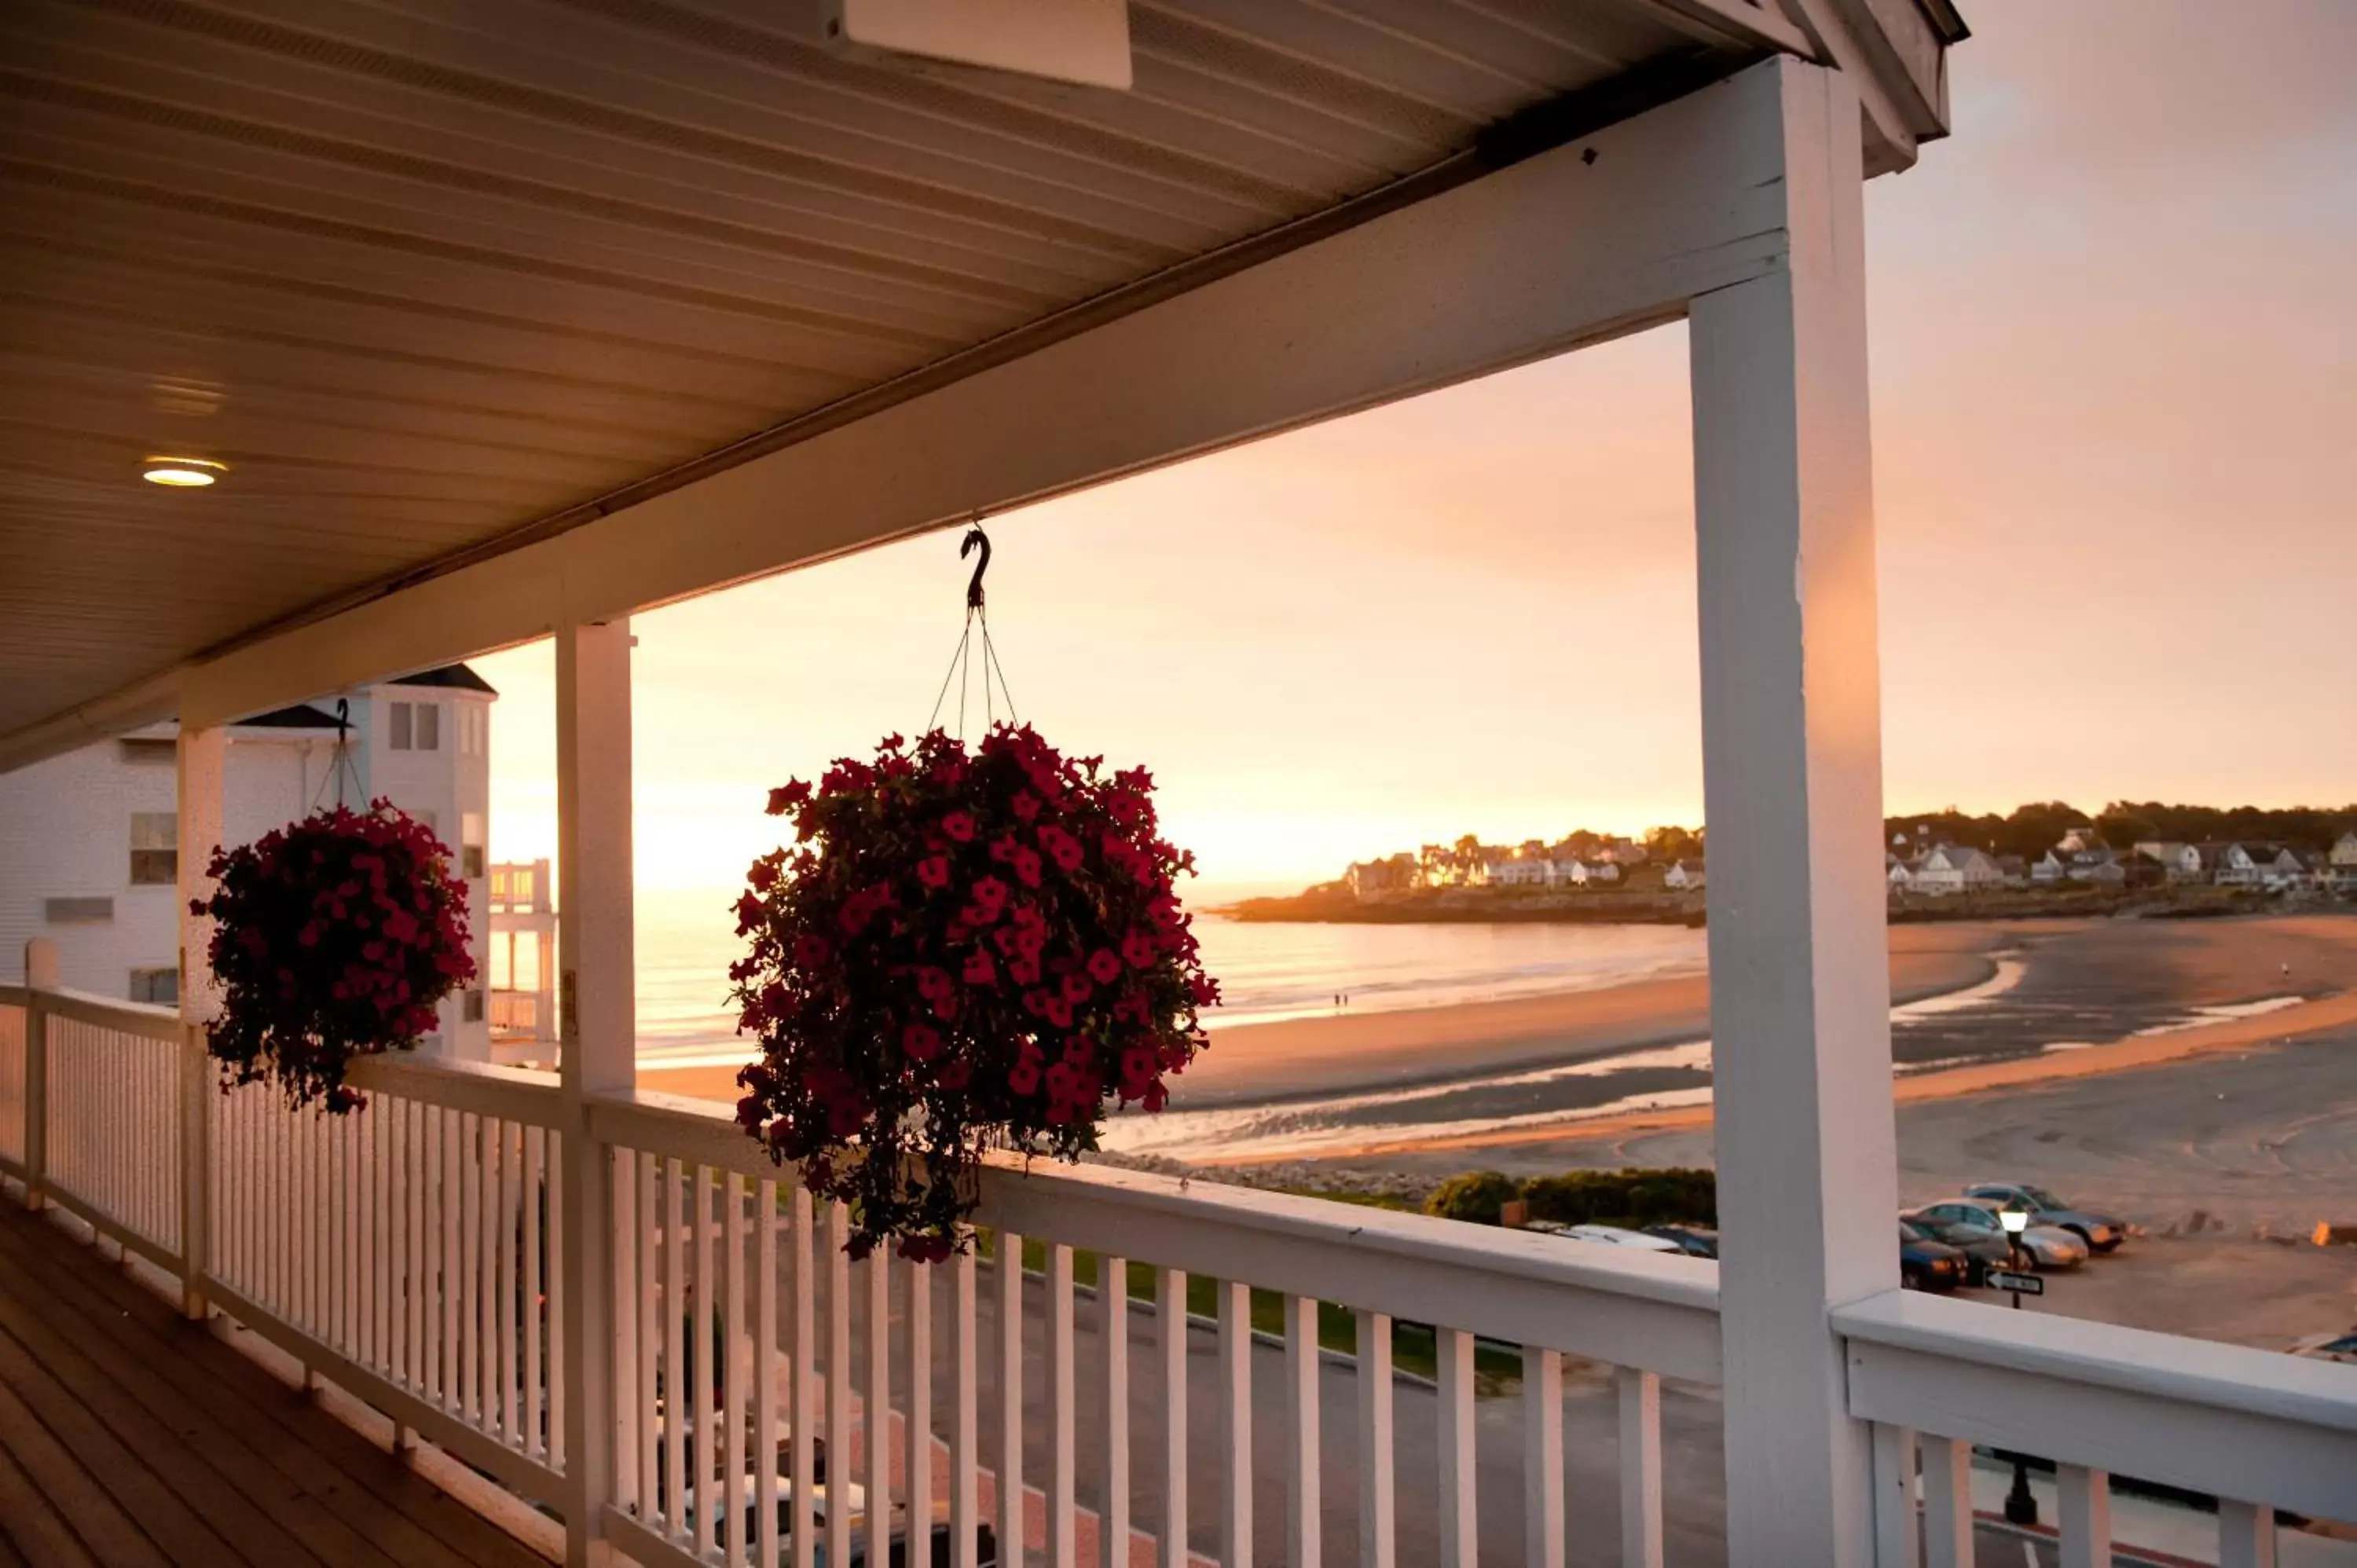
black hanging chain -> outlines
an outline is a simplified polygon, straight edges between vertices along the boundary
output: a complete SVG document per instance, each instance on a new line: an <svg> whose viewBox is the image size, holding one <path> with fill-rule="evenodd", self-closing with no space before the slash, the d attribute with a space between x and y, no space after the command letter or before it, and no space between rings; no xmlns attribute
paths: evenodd
<svg viewBox="0 0 2357 1568"><path fill-rule="evenodd" d="M959 557L979 553L967 587L965 621L926 726L929 733L935 728L952 680L957 682L961 701L957 714L957 736L962 742L973 672L974 635L979 631L982 655L981 682L986 729L996 723L996 709L1003 702L1011 724L1019 721L987 627L984 577L991 560L992 547L977 519L962 540Z"/></svg>
<svg viewBox="0 0 2357 1568"><path fill-rule="evenodd" d="M350 700L339 697L336 703L337 736L330 769L316 792L312 806L315 811L322 804L331 781L335 791L337 808L341 809L346 806L345 781L349 778L354 791L359 792L361 781L350 756Z"/></svg>

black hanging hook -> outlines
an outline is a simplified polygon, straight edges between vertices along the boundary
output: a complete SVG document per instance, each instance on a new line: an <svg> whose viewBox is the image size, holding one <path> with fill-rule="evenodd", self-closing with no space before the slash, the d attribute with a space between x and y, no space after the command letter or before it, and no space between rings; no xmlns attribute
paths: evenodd
<svg viewBox="0 0 2357 1568"><path fill-rule="evenodd" d="M339 745L342 744L350 727L348 699L339 697L336 705L336 722L339 734Z"/></svg>
<svg viewBox="0 0 2357 1568"><path fill-rule="evenodd" d="M962 559L979 548L980 557L976 564L967 589L967 603L970 609L976 610L983 608L985 602L983 580L991 558L991 544L980 525L976 522L963 538L959 553Z"/></svg>

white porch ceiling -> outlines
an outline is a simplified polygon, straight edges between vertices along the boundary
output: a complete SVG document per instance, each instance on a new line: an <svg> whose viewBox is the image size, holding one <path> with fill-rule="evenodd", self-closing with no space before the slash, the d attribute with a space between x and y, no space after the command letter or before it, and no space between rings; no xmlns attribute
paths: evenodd
<svg viewBox="0 0 2357 1568"><path fill-rule="evenodd" d="M1738 0L1135 0L1135 91L1125 94L855 62L823 48L813 0L10 0L0 21L0 738L255 634L590 517L609 506L947 378L1314 230L1445 184L1546 136L1549 113L1611 117L1777 49L1816 50L1843 16L1892 61L1884 92L1919 104L1914 135L1938 134L1936 74L1900 63L1932 28L1913 0L1792 0L1802 27ZM163 491L137 477L151 452L213 458L231 469L212 490Z"/></svg>

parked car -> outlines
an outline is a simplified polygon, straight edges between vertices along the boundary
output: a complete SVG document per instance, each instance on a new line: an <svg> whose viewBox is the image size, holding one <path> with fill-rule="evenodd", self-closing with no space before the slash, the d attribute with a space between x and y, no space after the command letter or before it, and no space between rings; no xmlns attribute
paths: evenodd
<svg viewBox="0 0 2357 1568"><path fill-rule="evenodd" d="M1901 1215L1900 1222L1903 1231L1957 1249L1966 1258L1966 1285L1976 1287L1983 1285L1990 1268L2004 1269L2013 1262L2012 1251L2001 1236L1994 1237L1967 1226L1940 1223L1920 1216Z"/></svg>
<svg viewBox="0 0 2357 1568"><path fill-rule="evenodd" d="M1674 1241L1639 1230L1601 1224L1566 1224L1551 1221L1533 1221L1525 1228L1572 1240L1662 1253L1681 1253L1685 1250Z"/></svg>
<svg viewBox="0 0 2357 1568"><path fill-rule="evenodd" d="M2312 1336L2300 1341L2291 1348L2290 1355L2357 1365L2357 1328Z"/></svg>
<svg viewBox="0 0 2357 1568"><path fill-rule="evenodd" d="M2084 1262L2089 1255L2089 1245L2074 1232L2033 1221L2018 1239L2023 1257L2035 1268L2050 1270L2069 1269ZM1988 1200L1970 1197L1943 1200L1912 1211L1909 1216L1942 1226L1955 1225L1995 1239L2001 1244L2007 1240L1997 1205Z"/></svg>
<svg viewBox="0 0 2357 1568"><path fill-rule="evenodd" d="M1965 1282L1969 1263L1964 1251L1922 1235L1902 1219L1898 1228L1902 1287L1943 1294L1953 1292Z"/></svg>
<svg viewBox="0 0 2357 1568"><path fill-rule="evenodd" d="M2031 1215L2033 1225L2050 1225L2076 1233L2094 1253L2110 1253L2126 1239L2126 1222L2109 1215L2073 1208L2047 1189L2034 1185L2017 1183L1983 1183L1966 1187L1964 1196L1994 1202L2001 1208L2018 1208Z"/></svg>
<svg viewBox="0 0 2357 1568"><path fill-rule="evenodd" d="M1686 1255L1715 1260L1718 1255L1718 1236L1715 1230L1695 1226L1671 1224L1645 1226L1644 1233L1667 1240Z"/></svg>

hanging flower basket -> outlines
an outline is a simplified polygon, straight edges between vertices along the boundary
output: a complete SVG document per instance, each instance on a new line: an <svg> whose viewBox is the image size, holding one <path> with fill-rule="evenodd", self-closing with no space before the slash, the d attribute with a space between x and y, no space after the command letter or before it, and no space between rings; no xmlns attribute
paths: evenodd
<svg viewBox="0 0 2357 1568"><path fill-rule="evenodd" d="M1110 1102L1162 1108L1168 1083L1204 1047L1197 1009L1217 1003L1172 882L1193 860L1157 836L1151 779L1142 768L1104 775L1098 758L1069 760L1028 727L998 724L974 750L936 729L913 746L888 736L872 762L840 760L815 789L798 780L770 793L770 813L792 816L798 842L755 862L737 914L751 950L730 968L743 1030L760 1039L762 1059L740 1071L739 1122L780 1161L801 1162L814 1191L852 1205L854 1256L892 1239L909 1258L936 1262L960 1245L983 1155L993 1147L1071 1159L1094 1147Z"/></svg>
<svg viewBox="0 0 2357 1568"><path fill-rule="evenodd" d="M339 1114L364 1103L343 1081L351 1058L412 1047L435 1026L438 1002L473 976L465 884L450 875L448 851L425 825L379 798L363 812L338 804L239 848L217 850L207 871L218 885L210 899L191 901L191 911L217 921L208 952L222 996L221 1015L206 1027L209 1053L223 1066L224 1086L275 1079L293 1106L317 1102Z"/></svg>

